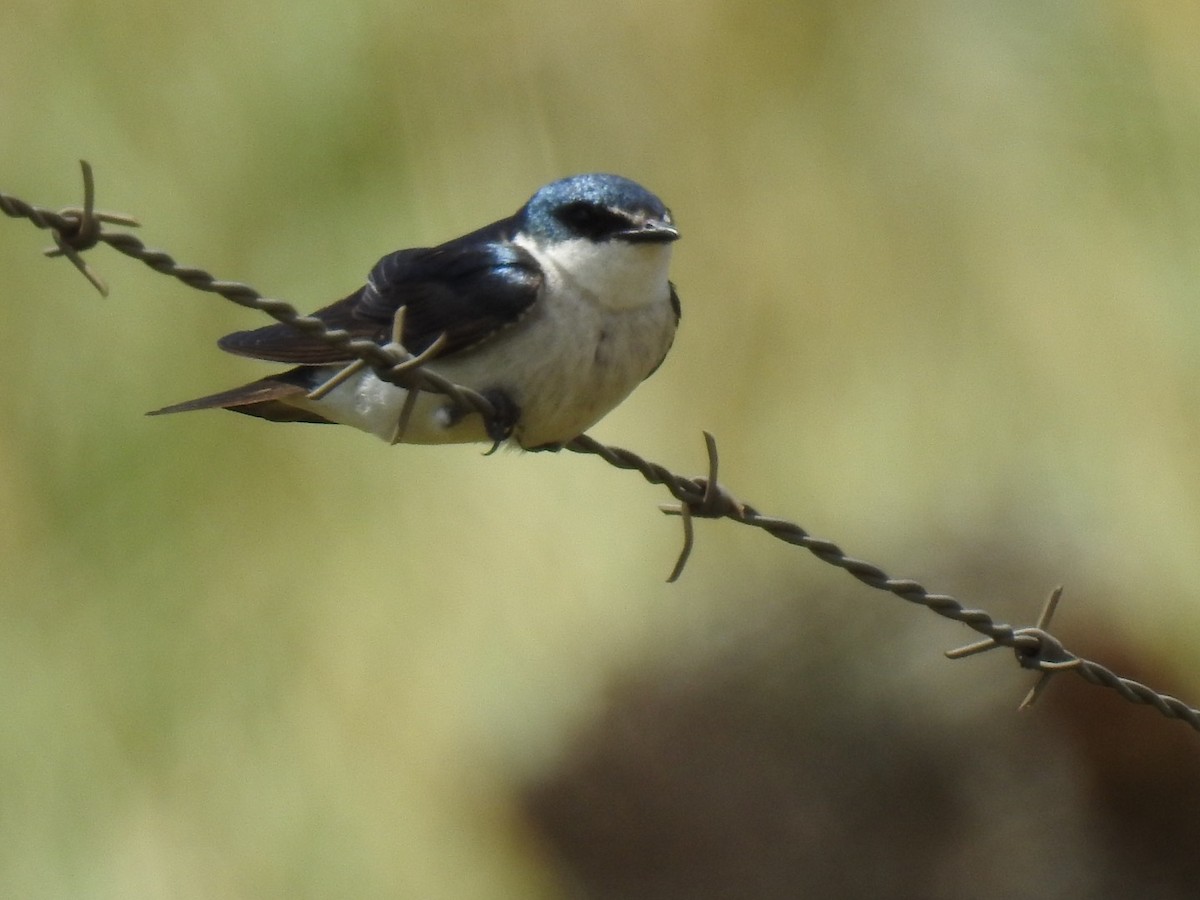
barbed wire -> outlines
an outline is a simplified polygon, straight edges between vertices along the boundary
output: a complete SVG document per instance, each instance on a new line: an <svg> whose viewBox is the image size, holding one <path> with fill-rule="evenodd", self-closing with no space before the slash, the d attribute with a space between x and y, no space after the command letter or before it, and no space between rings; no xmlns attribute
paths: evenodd
<svg viewBox="0 0 1200 900"><path fill-rule="evenodd" d="M395 342L383 345L364 339L356 339L343 329L330 329L321 319L300 314L296 308L285 301L269 298L245 283L220 279L199 268L181 265L166 251L149 248L132 233L104 229L104 224L140 225L132 216L94 210L94 181L90 164L81 161L85 188L84 204L80 207L68 207L57 211L37 206L0 192L0 210L10 217L27 219L38 227L52 232L57 246L44 251L47 256L66 256L102 294L107 294L106 284L83 260L81 254L100 242L198 290L217 294L241 306L263 312L278 321L332 345L372 367L381 378L399 386L443 394L465 409L475 410L489 422L496 420L499 412L486 397L468 388L455 384L433 372L412 365L415 358Z"/></svg>
<svg viewBox="0 0 1200 900"><path fill-rule="evenodd" d="M813 536L795 522L765 515L731 494L718 480L719 458L715 438L705 431L708 471L705 477L684 477L627 449L605 445L585 434L575 438L563 448L575 453L595 456L617 469L637 471L647 482L664 487L679 503L661 507L664 512L682 518L684 544L668 581L679 579L694 547L694 518L725 519L762 530L777 539L805 549L825 563L841 569L869 587L886 592L967 626L985 639L945 653L951 660L1001 647L1012 648L1020 666L1040 674L1019 708L1027 708L1039 697L1053 675L1070 670L1092 684L1110 689L1130 702L1147 705L1200 731L1200 710L1069 651L1048 629L1063 589L1054 589L1034 626L1016 627L997 621L984 610L966 607L951 595L934 593L915 580L890 577L880 566L847 555L836 543ZM84 205L52 211L0 192L0 211L13 218L23 218L52 233L56 246L45 251L49 256L66 256L102 294L108 292L105 284L81 256L100 242L196 289L220 295L234 303L263 312L272 318L340 349L385 380L405 388L442 394L461 407L478 412L490 426L501 413L486 397L422 367L423 359L408 354L395 337L388 345L352 338L345 330L328 328L320 319L300 314L290 303L266 297L245 283L218 279L200 268L181 265L164 251L148 248L134 234L107 229L106 225L138 226L136 218L94 209L94 181L90 166L83 161Z"/></svg>

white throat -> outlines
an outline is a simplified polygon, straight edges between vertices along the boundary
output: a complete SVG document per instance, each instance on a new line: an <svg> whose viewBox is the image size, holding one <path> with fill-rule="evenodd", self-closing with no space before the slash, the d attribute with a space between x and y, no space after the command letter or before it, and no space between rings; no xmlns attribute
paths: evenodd
<svg viewBox="0 0 1200 900"><path fill-rule="evenodd" d="M542 266L549 278L586 295L600 306L612 310L631 309L661 301L668 292L668 272L671 254L671 243L631 243L615 239L599 243L581 238L540 246L521 234L513 240L532 254Z"/></svg>

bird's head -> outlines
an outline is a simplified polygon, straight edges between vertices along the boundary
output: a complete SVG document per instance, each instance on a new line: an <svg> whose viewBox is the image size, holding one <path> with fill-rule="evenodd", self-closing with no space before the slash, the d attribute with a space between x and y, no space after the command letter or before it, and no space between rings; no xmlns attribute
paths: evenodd
<svg viewBox="0 0 1200 900"><path fill-rule="evenodd" d="M632 180L612 174L582 174L555 181L539 189L520 211L521 229L538 244L542 245L582 239L593 243L621 242L627 244L668 244L678 239L679 235L670 212L658 197Z"/></svg>

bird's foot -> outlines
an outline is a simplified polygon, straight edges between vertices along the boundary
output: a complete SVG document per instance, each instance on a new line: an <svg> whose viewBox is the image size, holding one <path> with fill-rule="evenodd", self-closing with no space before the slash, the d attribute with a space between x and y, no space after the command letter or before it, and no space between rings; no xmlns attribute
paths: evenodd
<svg viewBox="0 0 1200 900"><path fill-rule="evenodd" d="M491 403L495 414L486 418L484 423L487 436L494 442L485 455L491 455L507 440L511 437L520 418L521 412L520 408L505 391L497 388L480 392ZM455 406L447 406L443 413L448 427L455 425L473 411Z"/></svg>
<svg viewBox="0 0 1200 900"><path fill-rule="evenodd" d="M485 455L491 455L499 448L502 443L512 436L521 415L520 407L511 398L507 393L499 389L492 389L483 392L483 396L490 401L496 413L485 421L485 426L488 436L494 443Z"/></svg>

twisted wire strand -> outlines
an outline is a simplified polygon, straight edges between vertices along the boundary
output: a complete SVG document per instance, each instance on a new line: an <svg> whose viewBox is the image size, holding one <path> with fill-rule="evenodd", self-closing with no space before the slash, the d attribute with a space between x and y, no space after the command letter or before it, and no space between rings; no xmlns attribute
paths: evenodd
<svg viewBox="0 0 1200 900"><path fill-rule="evenodd" d="M358 358L367 363L381 379L403 387L443 394L461 406L477 411L488 421L498 415L492 403L482 395L426 369L406 367L413 357L394 344L382 346L372 341L353 337L343 329L331 329L319 318L302 314L288 302L266 297L249 285L237 281L218 280L202 269L180 265L167 252L147 247L132 234L101 231L99 240L128 256L139 260L156 271L171 276L197 290L215 293L241 306L263 312L276 320L346 352L347 358Z"/></svg>
<svg viewBox="0 0 1200 900"><path fill-rule="evenodd" d="M1061 671L1073 671L1087 682L1114 690L1127 701L1151 706L1167 718L1178 719L1200 733L1200 710L1170 695L1164 694L1136 681L1118 675L1101 664L1073 654L1042 627L1017 628L996 620L984 610L969 608L950 595L931 592L915 580L890 577L880 566L847 555L836 543L813 536L795 522L762 515L721 488L708 492L708 508L702 508L708 484L702 479L684 477L629 450L605 445L586 435L580 435L563 448L576 453L595 455L616 468L637 471L651 484L664 486L694 517L723 518L760 529L782 541L808 550L822 562L842 569L862 583L928 609L941 616L964 624L988 639L970 648L970 653L1002 646L1013 649L1021 666L1040 672L1044 678ZM953 658L969 654L951 651L947 655Z"/></svg>
<svg viewBox="0 0 1200 900"><path fill-rule="evenodd" d="M586 435L581 435L566 445L565 449L578 453L596 455L614 467L638 471L649 483L663 486L695 515L707 518L724 518L760 529L782 541L806 549L823 562L842 569L861 582L875 589L891 593L909 602L924 606L944 617L963 623L1002 646L1034 648L1037 640L1008 625L996 622L983 610L966 608L952 596L931 592L914 580L893 578L876 565L848 555L834 542L812 536L801 526L791 521L763 515L751 506L735 499L720 487L704 512L699 509L707 487L705 480L683 477L628 450L605 445Z"/></svg>
<svg viewBox="0 0 1200 900"><path fill-rule="evenodd" d="M650 484L664 486L679 503L678 507L664 507L664 511L684 518L685 543L671 580L678 576L692 548L692 517L723 518L764 531L777 539L807 550L824 563L840 568L865 585L883 591L965 625L984 636L986 640L946 653L953 659L1002 646L1013 649L1021 666L1039 672L1040 679L1021 706L1032 704L1052 674L1071 670L1088 682L1112 690L1129 702L1151 706L1167 718L1178 719L1200 733L1200 709L1115 673L1100 664L1069 652L1046 628L1058 598L1056 590L1036 627L1017 628L994 620L986 611L966 607L952 596L931 592L915 580L894 578L874 564L847 555L836 543L812 536L796 522L764 515L726 491L717 480L716 440L706 434L710 465L708 478L686 478L627 449L605 445L585 434L565 444L564 450L596 456L615 468L636 471ZM254 309L339 349L371 366L381 378L401 386L439 393L491 420L498 412L484 396L424 369L395 342L382 346L370 340L353 339L345 330L328 328L320 319L300 314L289 302L265 297L245 283L218 279L202 269L179 264L165 251L149 248L132 233L104 229L103 224L137 225L132 217L95 211L90 167L84 162L85 205L54 211L0 192L0 211L13 218L23 218L55 235L56 246L47 255L66 255L102 293L103 284L78 255L100 242L198 290L213 293L242 306Z"/></svg>

